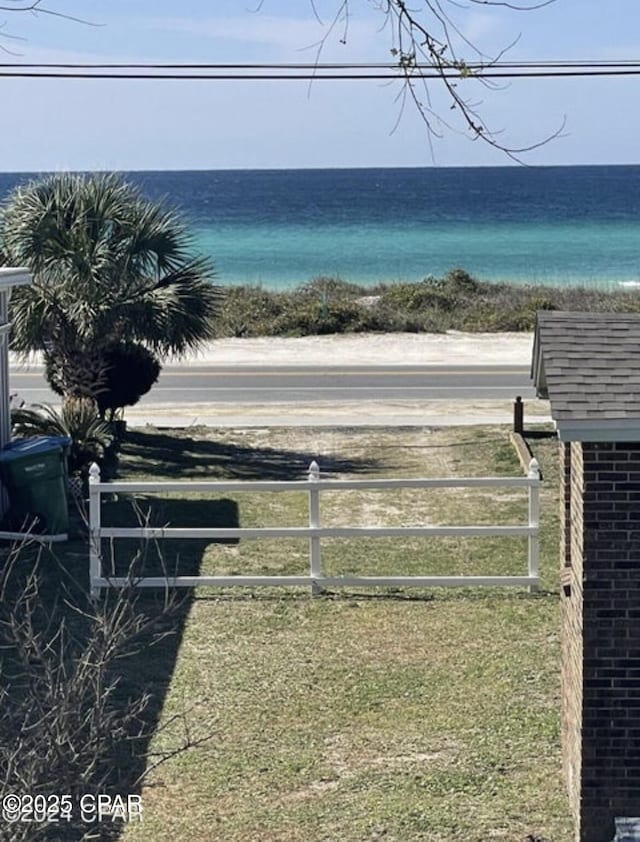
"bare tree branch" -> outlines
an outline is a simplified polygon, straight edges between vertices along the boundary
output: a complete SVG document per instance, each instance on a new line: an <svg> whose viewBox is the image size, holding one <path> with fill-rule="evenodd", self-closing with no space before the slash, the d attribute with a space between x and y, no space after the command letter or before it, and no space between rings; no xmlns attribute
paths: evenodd
<svg viewBox="0 0 640 842"><path fill-rule="evenodd" d="M44 15L62 19L83 25L97 27L103 25L92 21L62 12L43 4L43 0L15 0L14 4L4 3L0 4L0 13L5 13L13 15L17 13L29 13L34 16ZM25 38L6 31L8 21L4 20L0 25L0 51L12 56L19 56L20 54L9 48L2 41L8 40L26 42Z"/></svg>
<svg viewBox="0 0 640 842"><path fill-rule="evenodd" d="M465 4L452 0L423 0L411 7L406 0L337 0L331 16L323 24L323 36L312 46L316 51L316 65L330 40L337 34L339 43L348 44L350 24L356 7L367 3L380 14L381 30L387 29L390 45L389 49L397 66L403 89L397 100L400 105L398 123L407 102L413 103L423 121L433 154L432 139L442 137L442 128L455 132L461 132L473 140L480 140L518 162L522 163L519 156L544 145L560 135L564 128L564 121L556 130L542 138L522 146L509 144L503 137L503 130L490 127L479 112L483 103L473 100L469 89L478 85L489 91L498 89L497 84L482 76L482 71L492 67L518 42L520 35L492 57L468 38L451 13L455 10L467 11L471 6L500 7L517 12L530 12L550 5L557 0L533 0L529 2L509 2L505 0L466 0ZM433 108L431 97L427 72L431 75L435 72L435 83L444 90L449 100L449 110L457 114L461 129ZM474 53L474 61L470 64L458 52L460 45ZM309 0L315 19L321 21L317 0ZM260 0L255 12L265 8L266 0Z"/></svg>
<svg viewBox="0 0 640 842"><path fill-rule="evenodd" d="M0 5L0 12L19 13L30 12L34 14L39 14L51 16L90 26L99 26L102 24L97 24L91 21L53 9L43 5L43 0L16 0L15 4L11 5L3 4Z"/></svg>

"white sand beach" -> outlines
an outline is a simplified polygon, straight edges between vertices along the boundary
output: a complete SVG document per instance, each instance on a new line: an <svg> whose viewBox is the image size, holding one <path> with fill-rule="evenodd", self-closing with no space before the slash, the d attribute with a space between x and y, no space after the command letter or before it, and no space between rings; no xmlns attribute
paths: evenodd
<svg viewBox="0 0 640 842"><path fill-rule="evenodd" d="M359 334L335 334L324 336L299 337L221 338L210 343L200 352L180 361L179 365L257 365L266 366L289 365L363 365L372 364L405 365L530 365L533 337L531 333L466 333L450 331L442 334L393 333Z"/></svg>

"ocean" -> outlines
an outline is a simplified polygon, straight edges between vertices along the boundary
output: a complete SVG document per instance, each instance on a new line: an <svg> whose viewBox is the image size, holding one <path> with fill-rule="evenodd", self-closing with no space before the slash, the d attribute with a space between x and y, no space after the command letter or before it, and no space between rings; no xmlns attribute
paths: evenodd
<svg viewBox="0 0 640 842"><path fill-rule="evenodd" d="M213 257L220 284L253 284L272 289L294 287L324 274L369 287L379 282L416 281L460 266L481 280L568 285L579 284L609 288L620 283L640 282L640 166L417 168L124 172L124 176L154 199L161 199L181 212L194 238L196 249ZM17 185L38 176L27 173L0 174L0 200Z"/></svg>

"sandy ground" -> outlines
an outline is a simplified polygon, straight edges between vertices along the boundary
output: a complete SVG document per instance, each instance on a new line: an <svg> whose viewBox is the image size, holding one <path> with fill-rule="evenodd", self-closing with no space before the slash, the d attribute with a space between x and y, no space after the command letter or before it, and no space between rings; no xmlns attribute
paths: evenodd
<svg viewBox="0 0 640 842"><path fill-rule="evenodd" d="M452 332L445 334L370 334L293 338L221 339L211 343L200 353L182 361L181 365L248 366L311 365L333 366L378 364L391 365L516 365L529 366L533 341L532 334L469 334ZM135 425L148 423L160 426L180 426L201 425L233 427L275 426L439 426L511 423L513 416L512 400L414 400L394 401L376 401L315 402L254 405L241 404L161 405L146 406L144 402L127 410L127 418ZM537 423L550 421L547 401L525 401L525 417Z"/></svg>
<svg viewBox="0 0 640 842"><path fill-rule="evenodd" d="M510 424L513 419L513 403L506 401L462 401L450 402L425 400L387 403L358 401L340 404L316 402L288 404L240 405L218 404L181 406L157 404L147 407L142 403L126 410L126 417L132 426L185 427L200 425L225 428L286 427L302 426L315 427L392 427L423 426L430 427ZM548 402L525 402L525 424L550 423Z"/></svg>
<svg viewBox="0 0 640 842"><path fill-rule="evenodd" d="M530 366L533 343L533 335L528 333L466 333L451 331L443 334L423 334L403 333L334 335L291 338L272 337L250 338L222 338L209 343L199 352L166 364L181 365L258 365L265 366L290 365L364 365L368 364L427 365L489 365L504 364ZM37 354L26 364L18 361L14 354L10 354L11 367L24 369L39 366L41 362Z"/></svg>
<svg viewBox="0 0 640 842"><path fill-rule="evenodd" d="M249 339L237 338L224 338L211 343L199 353L180 362L186 365L306 365L383 364L462 365L494 365L499 364L530 365L533 342L532 334L514 333L481 333L469 334L451 331L445 334L422 334L402 333L338 335L291 338L270 337Z"/></svg>

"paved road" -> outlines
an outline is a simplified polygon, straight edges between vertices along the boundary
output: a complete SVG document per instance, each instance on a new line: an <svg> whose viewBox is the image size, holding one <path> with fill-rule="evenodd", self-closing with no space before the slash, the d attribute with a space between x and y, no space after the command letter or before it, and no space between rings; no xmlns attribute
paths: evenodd
<svg viewBox="0 0 640 842"><path fill-rule="evenodd" d="M349 365L342 367L321 367L317 366L275 367L244 366L240 368L225 366L165 366L157 384L140 404L151 407L155 404L258 404L323 401L340 403L346 401L396 401L510 399L517 395L527 398L534 397L534 392L530 384L528 366L365 366ZM11 369L11 390L28 402L51 401L54 397L46 386L41 370L22 371Z"/></svg>

